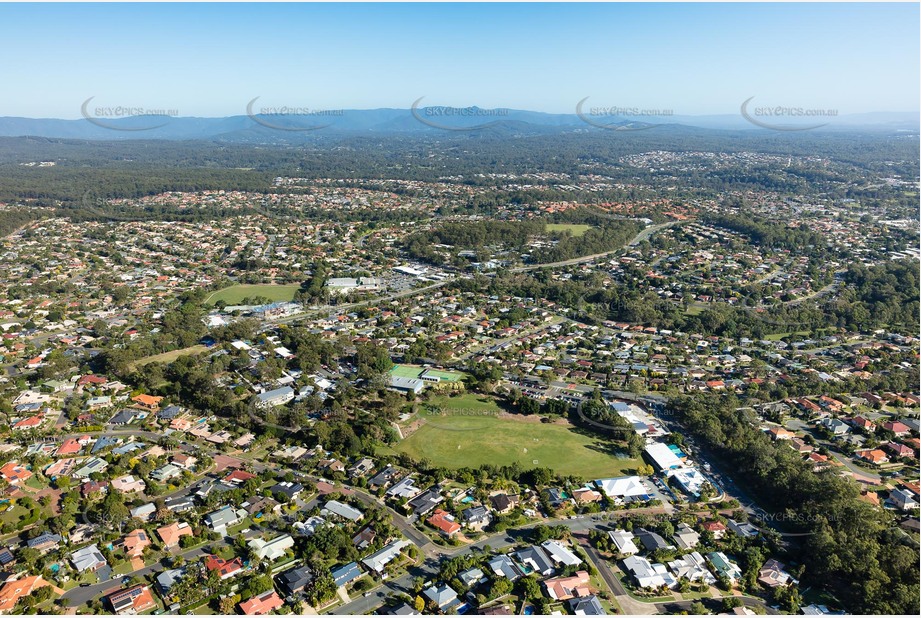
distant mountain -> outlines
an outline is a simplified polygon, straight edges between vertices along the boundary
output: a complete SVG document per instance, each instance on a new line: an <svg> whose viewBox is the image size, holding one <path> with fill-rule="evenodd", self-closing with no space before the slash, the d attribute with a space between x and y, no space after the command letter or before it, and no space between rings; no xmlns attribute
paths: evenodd
<svg viewBox="0 0 921 618"><path fill-rule="evenodd" d="M0 117L0 136L11 137L29 136L53 138L95 140L131 139L190 140L213 140L231 142L300 142L322 133L420 133L439 134L482 132L493 134L544 134L556 132L615 130L631 131L653 129L661 125L680 125L705 129L766 131L739 114L690 116L682 115L644 117L645 123L627 117L591 115L587 109L581 114L553 114L523 110L486 110L474 107L463 109L430 106L411 109L344 110L338 115L295 116L291 115L247 115L218 118L138 116L121 118L83 118L75 120ZM825 124L821 131L919 131L918 113L898 113L878 112L816 119L815 124Z"/></svg>

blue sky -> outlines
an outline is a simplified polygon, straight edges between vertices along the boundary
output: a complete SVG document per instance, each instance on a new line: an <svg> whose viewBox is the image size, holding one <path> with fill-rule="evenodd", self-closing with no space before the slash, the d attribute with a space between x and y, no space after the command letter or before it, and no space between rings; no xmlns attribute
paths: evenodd
<svg viewBox="0 0 921 618"><path fill-rule="evenodd" d="M94 95L94 105L176 109L181 116L219 116L243 114L248 101L260 95L260 104L328 109L407 108L422 95L427 105L505 107L572 114L578 101L589 96L591 105L670 109L676 114L737 113L741 102L754 95L759 103L839 110L841 114L875 111L916 111L919 107L919 4L782 4L349 4L196 4L0 5L0 37L6 51L0 69L3 94L0 116L78 118L81 102Z"/></svg>

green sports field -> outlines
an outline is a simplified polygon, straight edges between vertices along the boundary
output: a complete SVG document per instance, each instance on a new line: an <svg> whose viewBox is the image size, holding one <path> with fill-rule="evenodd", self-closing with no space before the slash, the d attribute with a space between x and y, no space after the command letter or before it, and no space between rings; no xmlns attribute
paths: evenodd
<svg viewBox="0 0 921 618"><path fill-rule="evenodd" d="M572 224L550 223L545 225L545 230L548 232L568 231L575 237L583 236L587 231L593 227L593 226L585 224Z"/></svg>
<svg viewBox="0 0 921 618"><path fill-rule="evenodd" d="M499 409L491 399L472 395L451 398L447 397L434 399L419 416L425 419L424 425L410 436L395 446L396 451L405 453L417 459L426 458L436 465L453 468L476 467L486 464L508 465L516 461L525 469L536 466L548 467L561 474L582 476L588 479L618 476L631 473L641 462L610 453L610 442L599 436L579 432L569 424L552 424L497 417Z"/></svg>
<svg viewBox="0 0 921 618"><path fill-rule="evenodd" d="M440 378L442 381L453 382L461 380L463 376L461 373L442 371L433 369L429 369L415 365L405 365L396 365L391 369L390 373L397 377L412 378L416 378L422 373L427 371L427 375Z"/></svg>
<svg viewBox="0 0 921 618"><path fill-rule="evenodd" d="M221 300L230 305L240 304L247 297L264 297L272 301L291 301L299 288L300 284L241 284L231 286L213 293L205 300L206 304L214 304Z"/></svg>

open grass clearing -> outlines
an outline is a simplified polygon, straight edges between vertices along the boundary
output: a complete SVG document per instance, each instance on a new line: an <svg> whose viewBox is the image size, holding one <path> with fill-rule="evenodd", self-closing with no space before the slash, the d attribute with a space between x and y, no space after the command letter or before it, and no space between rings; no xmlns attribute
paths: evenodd
<svg viewBox="0 0 921 618"><path fill-rule="evenodd" d="M241 304L247 298L264 297L273 302L293 300L295 293L300 289L300 284L237 284L214 292L205 299L205 304L214 304L221 300L230 305Z"/></svg>
<svg viewBox="0 0 921 618"><path fill-rule="evenodd" d="M547 223L545 227L546 232L559 232L568 231L573 237L579 237L585 234L590 228L591 230L593 226L586 224Z"/></svg>
<svg viewBox="0 0 921 618"><path fill-rule="evenodd" d="M510 465L516 461L522 468L547 467L562 475L577 475L590 479L613 477L632 474L641 462L616 453L616 444L600 436L567 423L542 423L533 418L498 416L501 411L491 398L467 394L459 397L442 397L432 400L418 417L425 420L421 427L393 447L395 451L405 453L417 459L426 458L436 465L450 468L477 467L484 464Z"/></svg>

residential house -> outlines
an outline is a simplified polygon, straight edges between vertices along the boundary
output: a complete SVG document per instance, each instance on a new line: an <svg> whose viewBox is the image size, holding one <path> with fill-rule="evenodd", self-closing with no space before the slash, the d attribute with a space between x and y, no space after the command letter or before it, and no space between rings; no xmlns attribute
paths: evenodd
<svg viewBox="0 0 921 618"><path fill-rule="evenodd" d="M568 601L570 611L575 615L606 615L607 613L602 606L596 595L589 595L591 596L574 598Z"/></svg>
<svg viewBox="0 0 921 618"><path fill-rule="evenodd" d="M285 603L274 590L269 590L240 603L240 608L244 615L265 615L282 607Z"/></svg>
<svg viewBox="0 0 921 618"><path fill-rule="evenodd" d="M443 499L441 495L441 487L438 485L431 487L408 502L407 506L411 509L414 514L421 517L434 509Z"/></svg>
<svg viewBox="0 0 921 618"><path fill-rule="evenodd" d="M639 553L638 547L634 544L633 539L634 537L632 533L622 529L616 529L616 530L608 532L608 536L614 544L620 554L627 556Z"/></svg>
<svg viewBox="0 0 921 618"><path fill-rule="evenodd" d="M666 542L664 538L657 533L643 528L634 529L634 535L640 542L646 551L651 552L662 549L668 549L672 547Z"/></svg>
<svg viewBox="0 0 921 618"><path fill-rule="evenodd" d="M105 597L106 601L112 609L118 615L136 615L147 611L157 606L157 604L148 586L144 585L136 585L110 594Z"/></svg>
<svg viewBox="0 0 921 618"><path fill-rule="evenodd" d="M132 517L142 521L148 521L152 518L156 511L156 505L153 503L146 503L132 508L129 512Z"/></svg>
<svg viewBox="0 0 921 618"><path fill-rule="evenodd" d="M285 571L277 576L276 580L282 592L287 596L295 595L303 591L314 579L315 575L312 569L309 566L303 565Z"/></svg>
<svg viewBox="0 0 921 618"><path fill-rule="evenodd" d="M452 515L441 509L436 509L432 516L427 519L427 523L439 530L440 534L447 538L453 537L461 528Z"/></svg>
<svg viewBox="0 0 921 618"><path fill-rule="evenodd" d="M498 555L491 559L488 563L489 568L498 576L504 577L513 582L524 575L524 571L516 565L510 557L505 555Z"/></svg>
<svg viewBox="0 0 921 618"><path fill-rule="evenodd" d="M161 527L156 530L165 548L169 549L178 545L182 537L187 536L191 537L194 536L193 530L189 524L185 522L175 522Z"/></svg>
<svg viewBox="0 0 921 618"><path fill-rule="evenodd" d="M204 524L216 532L225 533L227 528L235 525L241 521L245 516L245 511L233 509L230 504L206 515L204 519Z"/></svg>
<svg viewBox="0 0 921 618"><path fill-rule="evenodd" d="M226 580L243 571L243 563L241 559L237 558L227 561L215 555L209 555L205 561L205 567L208 571L217 572L221 580Z"/></svg>
<svg viewBox="0 0 921 618"><path fill-rule="evenodd" d="M414 485L414 478L411 476L407 476L394 485L386 491L385 496L394 499L410 499L419 494L421 490Z"/></svg>
<svg viewBox="0 0 921 618"><path fill-rule="evenodd" d="M75 569L79 572L90 571L94 571L107 566L107 562L95 544L93 544L71 553L70 559Z"/></svg>
<svg viewBox="0 0 921 618"><path fill-rule="evenodd" d="M256 556L267 561L274 561L284 556L287 550L293 547L294 543L294 538L287 534L284 534L268 541L258 538L249 541L248 546L254 550Z"/></svg>
<svg viewBox="0 0 921 618"><path fill-rule="evenodd" d="M25 466L13 461L9 461L0 468L0 478L4 479L11 485L15 486L25 482L32 476L32 472L28 470Z"/></svg>
<svg viewBox="0 0 921 618"><path fill-rule="evenodd" d="M791 583L797 583L790 574L785 571L785 565L775 559L771 558L765 562L763 566L759 571L758 582L768 587L773 588L780 586L785 586Z"/></svg>
<svg viewBox="0 0 921 618"><path fill-rule="evenodd" d="M325 516L331 514L350 521L355 522L360 521L364 516L362 512L352 506L334 500L330 500L325 504L322 512Z"/></svg>
<svg viewBox="0 0 921 618"><path fill-rule="evenodd" d="M679 549L686 550L692 549L698 545L701 536L687 524L683 522L676 527L675 532L672 537Z"/></svg>
<svg viewBox="0 0 921 618"><path fill-rule="evenodd" d="M652 564L646 558L634 555L626 558L623 561L624 568L631 574L636 581L638 586L642 588L658 588L663 586L674 587L678 582L663 564Z"/></svg>
<svg viewBox="0 0 921 618"><path fill-rule="evenodd" d="M520 564L530 569L530 571L545 576L551 575L555 570L551 559L541 547L532 545L516 552L513 555Z"/></svg>
<svg viewBox="0 0 921 618"><path fill-rule="evenodd" d="M279 482L271 487L270 490L273 495L283 495L289 501L295 500L304 490L304 486L302 484L295 482Z"/></svg>
<svg viewBox="0 0 921 618"><path fill-rule="evenodd" d="M910 511L919 507L919 503L914 494L903 488L899 488L890 492L889 499L894 506L899 509L905 511Z"/></svg>
<svg viewBox="0 0 921 618"><path fill-rule="evenodd" d="M379 574L383 573L387 564L400 555L402 549L411 543L408 541L399 540L392 542L377 552L365 558L361 561L369 570Z"/></svg>
<svg viewBox="0 0 921 618"><path fill-rule="evenodd" d="M43 554L54 549L57 549L63 538L59 535L48 532L44 532L36 537L27 541L26 543L27 547L38 551Z"/></svg>
<svg viewBox="0 0 921 618"><path fill-rule="evenodd" d="M569 566L578 566L583 563L582 559L557 540L547 540L540 545L550 558L556 565L560 565L564 567Z"/></svg>
<svg viewBox="0 0 921 618"><path fill-rule="evenodd" d="M738 565L733 562L722 552L712 552L707 555L709 562L717 572L718 575L725 577L734 582L742 576L742 572Z"/></svg>
<svg viewBox="0 0 921 618"><path fill-rule="evenodd" d="M158 396L153 396L145 394L134 396L131 400L139 407L149 411L158 411L163 398Z"/></svg>
<svg viewBox="0 0 921 618"><path fill-rule="evenodd" d="M330 573L337 587L341 587L350 585L353 582L361 578L363 574L359 567L357 562L352 562L332 570Z"/></svg>
<svg viewBox="0 0 921 618"><path fill-rule="evenodd" d="M421 595L432 603L440 610L446 614L452 614L453 610L463 603L458 599L456 591L445 584L433 585L423 591Z"/></svg>
<svg viewBox="0 0 921 618"><path fill-rule="evenodd" d="M111 488L123 493L129 493L142 492L146 489L146 485L143 480L135 478L131 475L126 475L112 480L110 484Z"/></svg>
<svg viewBox="0 0 921 618"><path fill-rule="evenodd" d="M39 575L34 575L6 581L0 588L0 614L7 614L13 611L16 606L23 597L27 596L37 589L51 585Z"/></svg>
<svg viewBox="0 0 921 618"><path fill-rule="evenodd" d="M489 497L492 508L499 514L506 514L510 512L518 506L520 502L519 495L508 495L504 493L500 493Z"/></svg>
<svg viewBox="0 0 921 618"><path fill-rule="evenodd" d="M587 571L577 571L573 576L565 577L558 577L545 580L544 584L549 597L556 601L564 601L576 597L585 597L591 594L589 587L590 578Z"/></svg>
<svg viewBox="0 0 921 618"><path fill-rule="evenodd" d="M463 511L461 515L465 526L473 530L481 531L492 522L492 515L485 506L474 506Z"/></svg>
<svg viewBox="0 0 921 618"><path fill-rule="evenodd" d="M756 537L760 534L760 530L748 522L737 522L729 518L727 522L730 531L741 537L752 538Z"/></svg>
<svg viewBox="0 0 921 618"><path fill-rule="evenodd" d="M146 531L142 529L135 529L126 535L121 544L129 558L134 558L141 557L145 549L150 546L151 542L147 535Z"/></svg>

